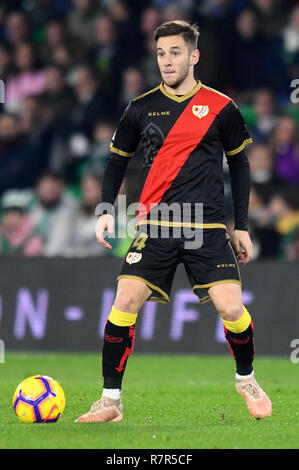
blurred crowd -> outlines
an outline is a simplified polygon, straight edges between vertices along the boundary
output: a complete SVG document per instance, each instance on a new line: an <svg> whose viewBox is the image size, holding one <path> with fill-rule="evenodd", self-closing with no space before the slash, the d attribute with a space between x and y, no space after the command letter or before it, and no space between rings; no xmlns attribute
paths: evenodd
<svg viewBox="0 0 299 470"><path fill-rule="evenodd" d="M1 209L0 234L0 256L124 256L131 239L112 239L113 252L108 252L97 244L94 232L96 206L100 201L101 180L109 152L109 143L119 120L129 101L160 83L152 31L163 22L179 18L197 22L200 28L199 48L202 56L195 75L204 83L232 97L243 114L254 142L247 150L251 169L252 185L249 213L249 229L254 248L254 259L299 261L299 5L297 0L11 0L0 0L0 77L5 83L5 103L0 104L0 187ZM130 203L137 200L141 189L138 183L141 159L138 151L130 163L121 191ZM228 171L224 158L225 190L228 212L228 229L232 230L232 209Z"/></svg>

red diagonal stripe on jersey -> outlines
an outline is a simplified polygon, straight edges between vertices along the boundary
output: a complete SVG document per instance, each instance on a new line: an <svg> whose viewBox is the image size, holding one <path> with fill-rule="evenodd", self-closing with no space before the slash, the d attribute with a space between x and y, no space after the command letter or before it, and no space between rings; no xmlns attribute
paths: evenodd
<svg viewBox="0 0 299 470"><path fill-rule="evenodd" d="M207 89L203 87L196 93L171 129L154 160L144 185L140 198L138 212L137 221L144 219L152 207L160 202L165 192L171 185L190 154L200 142L206 133L219 112L231 101L228 97ZM198 105L209 106L209 113L205 116L200 118L193 114L192 109L193 105ZM146 212L144 208L141 204L145 206Z"/></svg>

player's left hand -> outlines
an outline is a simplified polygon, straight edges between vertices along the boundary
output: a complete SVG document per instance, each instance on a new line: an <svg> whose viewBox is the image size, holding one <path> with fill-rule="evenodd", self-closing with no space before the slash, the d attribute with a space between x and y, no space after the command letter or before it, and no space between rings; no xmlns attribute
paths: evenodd
<svg viewBox="0 0 299 470"><path fill-rule="evenodd" d="M239 263L244 265L248 263L252 258L252 243L249 235L247 231L239 230L234 230L232 236L232 242L236 250Z"/></svg>

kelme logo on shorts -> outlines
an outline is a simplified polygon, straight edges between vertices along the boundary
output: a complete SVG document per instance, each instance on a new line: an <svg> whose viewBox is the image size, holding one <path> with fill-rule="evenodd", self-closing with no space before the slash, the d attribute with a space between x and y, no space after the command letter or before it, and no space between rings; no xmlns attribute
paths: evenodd
<svg viewBox="0 0 299 470"><path fill-rule="evenodd" d="M194 105L193 104L192 109L193 114L199 118L201 118L205 116L209 113L209 107L206 105Z"/></svg>
<svg viewBox="0 0 299 470"><path fill-rule="evenodd" d="M142 253L133 252L129 252L126 257L126 262L130 264L136 263L140 261L142 257Z"/></svg>

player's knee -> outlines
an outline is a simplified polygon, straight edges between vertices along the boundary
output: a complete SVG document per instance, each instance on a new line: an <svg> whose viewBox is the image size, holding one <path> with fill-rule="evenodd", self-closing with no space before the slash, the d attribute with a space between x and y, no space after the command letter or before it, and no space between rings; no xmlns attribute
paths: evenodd
<svg viewBox="0 0 299 470"><path fill-rule="evenodd" d="M117 309L123 312L132 313L138 313L140 306L139 298L138 300L132 291L127 291L123 290L117 294L114 304L114 305Z"/></svg>
<svg viewBox="0 0 299 470"><path fill-rule="evenodd" d="M129 313L138 313L146 299L150 296L151 291L146 284L138 280L126 279L120 279L118 283L117 293L115 298L114 305L118 310Z"/></svg>
<svg viewBox="0 0 299 470"><path fill-rule="evenodd" d="M219 309L219 313L222 319L226 321L236 321L242 316L243 312L243 304L233 303L234 304L229 304L224 306L220 311Z"/></svg>

